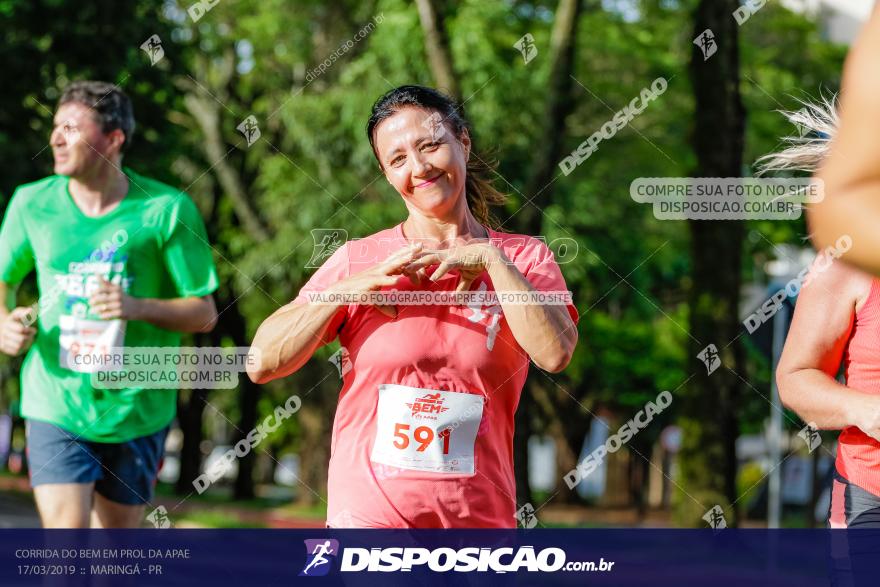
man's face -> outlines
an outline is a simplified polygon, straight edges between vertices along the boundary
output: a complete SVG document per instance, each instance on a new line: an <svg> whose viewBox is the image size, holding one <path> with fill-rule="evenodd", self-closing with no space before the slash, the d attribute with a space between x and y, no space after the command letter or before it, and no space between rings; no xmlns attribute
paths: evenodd
<svg viewBox="0 0 880 587"><path fill-rule="evenodd" d="M91 175L98 169L109 162L117 166L120 151L124 138L124 133L117 129L105 134L88 106L77 102L68 102L59 107L54 118L54 124L50 139L50 143L54 158L54 170L56 174L74 177L86 177Z"/></svg>

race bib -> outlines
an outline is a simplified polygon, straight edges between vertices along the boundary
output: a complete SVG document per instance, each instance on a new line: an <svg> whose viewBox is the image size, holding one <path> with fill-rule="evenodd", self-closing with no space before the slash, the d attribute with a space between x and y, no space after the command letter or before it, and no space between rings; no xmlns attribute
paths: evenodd
<svg viewBox="0 0 880 587"><path fill-rule="evenodd" d="M60 332L59 343L60 351L59 362L62 367L79 373L92 373L114 369L114 358L111 354L111 349L117 349L116 355L124 344L126 320L91 320L69 315L60 315L59 320Z"/></svg>
<svg viewBox="0 0 880 587"><path fill-rule="evenodd" d="M375 462L406 469L452 474L475 474L474 451L475 441L483 414L484 400L483 395L416 388L393 384L379 385L379 395L376 424L377 428L371 458Z"/></svg>

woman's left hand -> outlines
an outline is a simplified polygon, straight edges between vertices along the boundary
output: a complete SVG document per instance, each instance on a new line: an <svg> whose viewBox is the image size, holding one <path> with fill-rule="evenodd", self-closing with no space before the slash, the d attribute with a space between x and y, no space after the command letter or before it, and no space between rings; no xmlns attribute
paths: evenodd
<svg viewBox="0 0 880 587"><path fill-rule="evenodd" d="M452 270L458 270L461 277L456 290L458 292L467 291L475 279L492 265L503 260L503 255L499 249L488 243L474 243L447 249L423 251L420 257L406 267L406 273L426 276L426 268L432 265L439 265L429 278L434 283Z"/></svg>

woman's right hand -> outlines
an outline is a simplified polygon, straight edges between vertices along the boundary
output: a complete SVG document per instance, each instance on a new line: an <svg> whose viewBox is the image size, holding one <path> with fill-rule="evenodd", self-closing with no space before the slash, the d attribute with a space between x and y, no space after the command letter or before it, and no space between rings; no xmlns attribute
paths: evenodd
<svg viewBox="0 0 880 587"><path fill-rule="evenodd" d="M329 294L356 295L377 291L384 287L389 287L396 284L401 275L406 275L415 282L418 276L406 271L406 267L422 255L422 243L416 243L393 253L384 261L372 267L338 282L324 292ZM393 319L397 317L397 310L395 306L385 305L375 305L376 309Z"/></svg>
<svg viewBox="0 0 880 587"><path fill-rule="evenodd" d="M352 302L314 303L301 303L291 302L277 310L262 323L255 333L248 359L247 373L251 380L260 384L289 375L297 370L310 359L317 348L335 338L336 334L326 332L337 310ZM397 251L382 262L364 271L344 279L325 289L322 293L341 297L356 296L394 285L401 275L408 275L406 266L423 254L420 245L416 244ZM379 310L393 319L398 315L394 306L376 307Z"/></svg>

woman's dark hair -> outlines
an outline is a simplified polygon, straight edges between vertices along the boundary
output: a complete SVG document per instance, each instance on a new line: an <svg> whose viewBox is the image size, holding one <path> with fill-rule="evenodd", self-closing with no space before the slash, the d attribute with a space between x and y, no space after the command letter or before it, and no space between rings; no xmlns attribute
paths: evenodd
<svg viewBox="0 0 880 587"><path fill-rule="evenodd" d="M452 98L432 88L413 85L406 85L395 88L378 99L373 106L366 130L374 155L379 159L374 142L374 131L378 124L406 107L417 107L436 112L442 117L441 121L458 139L466 129L470 132L470 126L464 117L462 109ZM467 162L465 188L469 208L478 221L493 228L499 228L498 223L490 211L490 207L503 205L506 201L506 195L495 188L492 179L492 174L497 166L497 162L476 156L472 133L471 156Z"/></svg>

